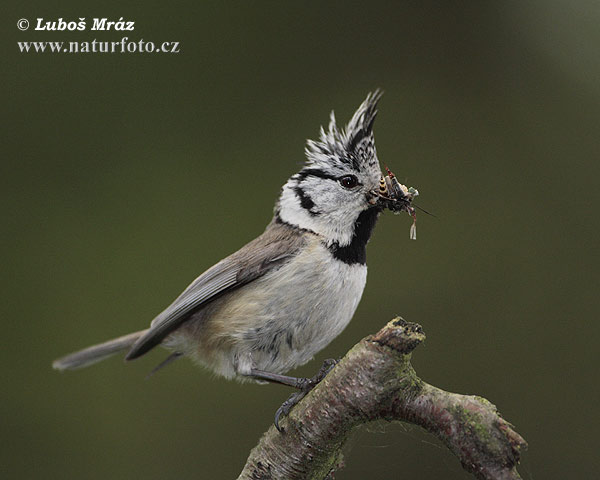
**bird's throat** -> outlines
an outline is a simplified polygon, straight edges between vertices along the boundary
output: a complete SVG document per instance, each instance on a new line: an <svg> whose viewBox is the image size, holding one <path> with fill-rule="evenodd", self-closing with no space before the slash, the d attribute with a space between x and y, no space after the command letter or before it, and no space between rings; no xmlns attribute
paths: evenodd
<svg viewBox="0 0 600 480"><path fill-rule="evenodd" d="M332 244L329 248L335 258L349 265L356 264L366 264L366 247L382 209L376 207L371 207L361 212L357 218L354 225L354 232L349 245L341 246L337 243Z"/></svg>

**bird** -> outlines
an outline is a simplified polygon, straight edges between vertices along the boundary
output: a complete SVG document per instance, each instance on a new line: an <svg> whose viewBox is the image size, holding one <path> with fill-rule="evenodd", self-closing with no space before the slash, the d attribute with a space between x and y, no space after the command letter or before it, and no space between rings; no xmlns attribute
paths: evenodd
<svg viewBox="0 0 600 480"><path fill-rule="evenodd" d="M307 140L305 150L306 162L283 186L275 206L273 218L262 234L197 277L168 307L152 320L150 327L73 353L53 362L53 368L63 371L84 367L126 350L125 360L135 360L160 344L172 354L156 368L161 368L176 358L187 357L222 377L239 380L278 383L299 389L276 411L275 425L281 432L280 421L335 365L336 361L327 359L317 375L311 378L298 378L285 375L288 371L309 361L343 331L353 317L362 296L367 280L366 248L378 219L388 200L379 191L382 174L375 146L373 126L382 93L379 89L367 95L345 127L338 127L334 112L330 114L328 129L321 127L318 140Z"/></svg>

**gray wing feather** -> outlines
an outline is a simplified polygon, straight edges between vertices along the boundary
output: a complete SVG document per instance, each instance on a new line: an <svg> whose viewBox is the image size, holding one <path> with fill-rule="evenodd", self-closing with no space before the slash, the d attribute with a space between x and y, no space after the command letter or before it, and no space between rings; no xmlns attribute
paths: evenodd
<svg viewBox="0 0 600 480"><path fill-rule="evenodd" d="M164 311L152 321L151 326L154 328L158 328L167 323L173 318L177 318L194 309L200 305L207 299L237 283L237 277L239 270L238 266L234 264L227 265L225 262L221 262L210 269L204 274L199 277Z"/></svg>
<svg viewBox="0 0 600 480"><path fill-rule="evenodd" d="M132 360L142 355L160 343L166 337L188 319L191 313L223 293L246 284L280 265L296 254L303 243L303 238L300 232L285 225L272 222L263 234L236 252L212 267L197 278L177 297L175 301L153 320L150 328L133 346L126 356L126 360Z"/></svg>

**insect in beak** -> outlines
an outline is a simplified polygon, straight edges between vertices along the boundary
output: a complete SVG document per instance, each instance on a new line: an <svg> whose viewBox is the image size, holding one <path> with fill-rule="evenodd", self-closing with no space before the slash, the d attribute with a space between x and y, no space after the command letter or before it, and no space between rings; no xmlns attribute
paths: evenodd
<svg viewBox="0 0 600 480"><path fill-rule="evenodd" d="M406 212L412 217L413 221L409 233L409 238L416 241L416 211L412 204L413 199L419 195L418 190L412 187L407 187L399 183L396 176L386 167L387 176L381 176L378 190L371 192L377 201L382 203L384 208L386 208L397 214L401 212Z"/></svg>

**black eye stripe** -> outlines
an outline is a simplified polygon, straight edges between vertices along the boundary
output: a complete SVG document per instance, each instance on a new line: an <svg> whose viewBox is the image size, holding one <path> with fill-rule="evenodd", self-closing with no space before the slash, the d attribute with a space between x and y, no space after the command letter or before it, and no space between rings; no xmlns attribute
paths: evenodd
<svg viewBox="0 0 600 480"><path fill-rule="evenodd" d="M327 173L320 169L313 168L311 169L304 169L297 174L298 181L301 182L308 177L312 176L325 179L329 179L337 181L338 177Z"/></svg>
<svg viewBox="0 0 600 480"><path fill-rule="evenodd" d="M356 176L352 174L340 175L342 176L329 174L322 170L317 168L312 168L308 169L304 169L294 176L297 178L298 183L303 182L306 178L311 176L319 178L332 180L337 182L341 182L341 179L346 178L352 177L356 183L356 185L360 184Z"/></svg>

